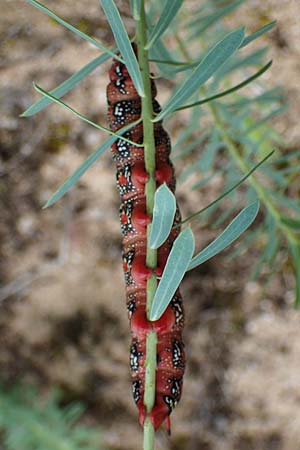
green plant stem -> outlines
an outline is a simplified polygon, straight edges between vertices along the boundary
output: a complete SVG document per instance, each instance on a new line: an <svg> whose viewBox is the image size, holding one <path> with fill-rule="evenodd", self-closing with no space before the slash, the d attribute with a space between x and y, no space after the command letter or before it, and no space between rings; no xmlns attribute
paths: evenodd
<svg viewBox="0 0 300 450"><path fill-rule="evenodd" d="M136 14L136 32L138 52L138 58L142 77L145 96L141 99L142 105L142 112L144 143L144 151L145 169L149 176L148 181L145 186L146 206L147 213L152 219L154 203L154 197L156 189L155 171L156 167L155 154L155 146L154 129L152 121L154 116L153 112L151 86L148 52L145 49L147 42L147 29L144 5L144 1L142 0L140 14ZM152 331L148 333L146 341L146 356L145 367L146 371L145 380L144 404L146 409L148 415L154 406L155 398L156 353L157 337L155 332ZM147 415L144 426L144 450L154 450L154 439L155 431ZM151 223L147 228L147 243L146 266L154 270L157 266L157 250L149 248L149 239L151 228ZM153 273L147 282L147 315L148 319L157 285L156 277Z"/></svg>
<svg viewBox="0 0 300 450"><path fill-rule="evenodd" d="M152 407L154 403L155 391L155 379L156 363L154 366L148 363L153 361L154 358L156 362L156 356L157 336L156 332L152 331L148 333L146 343L146 377L148 380L148 386L149 388L147 392L145 389L144 400L145 405L152 405Z"/></svg>
<svg viewBox="0 0 300 450"><path fill-rule="evenodd" d="M149 418L150 417L146 417L144 425L144 442L143 449L146 450L153 450L155 442L154 443L155 438L155 434L152 423L151 422Z"/></svg>
<svg viewBox="0 0 300 450"><path fill-rule="evenodd" d="M282 216L276 205L271 200L265 188L253 174L248 179L260 199L270 214L274 219L278 227L286 238L290 246L294 249L294 253L292 253L296 278L296 296L295 305L296 307L300 306L300 274L299 264L295 255L298 251L300 254L300 239L298 235L289 228L286 224L282 222ZM241 171L246 175L250 170L248 164L242 156L238 147L228 131L226 125L223 121L221 115L218 110L216 103L210 102L208 105L216 125L234 162ZM191 60L189 53L178 34L176 34L175 38L184 57L185 57L189 63ZM205 98L208 94L204 86L201 90Z"/></svg>

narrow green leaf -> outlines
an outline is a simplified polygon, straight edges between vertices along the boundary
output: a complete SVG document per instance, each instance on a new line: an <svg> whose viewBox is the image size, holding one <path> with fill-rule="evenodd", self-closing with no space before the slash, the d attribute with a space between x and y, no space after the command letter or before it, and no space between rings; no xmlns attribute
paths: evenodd
<svg viewBox="0 0 300 450"><path fill-rule="evenodd" d="M117 139L125 139L121 135L122 134L131 129L134 124L135 123L131 123L119 130L120 135L118 135L111 136L100 145L80 166L75 170L73 174L68 177L64 182L55 192L50 198L44 206L43 209L51 206L59 200L79 179L96 161L106 149L112 145Z"/></svg>
<svg viewBox="0 0 300 450"><path fill-rule="evenodd" d="M300 156L300 150L298 149L294 151L289 151L286 153L285 153L273 162L277 164L282 164L287 162L295 158L295 161L296 163Z"/></svg>
<svg viewBox="0 0 300 450"><path fill-rule="evenodd" d="M217 229L223 225L227 220L234 212L235 211L235 207L234 206L230 206L219 215L213 223L212 228L213 230ZM216 205L215 204L213 208L215 209ZM235 192L233 192L233 195L235 195ZM211 214L211 211L210 212Z"/></svg>
<svg viewBox="0 0 300 450"><path fill-rule="evenodd" d="M182 280L193 255L195 246L194 236L190 228L187 228L183 231L182 231L174 242L173 246L169 255L165 268L154 297L150 315L150 320L154 321L159 319L167 308L175 293L181 281Z"/></svg>
<svg viewBox="0 0 300 450"><path fill-rule="evenodd" d="M266 46L249 54L244 57L238 57L237 55L233 58L225 62L225 64L219 69L215 75L213 83L216 84L223 80L226 75L242 68L260 65L262 64L262 59L265 55L265 54L268 49Z"/></svg>
<svg viewBox="0 0 300 450"><path fill-rule="evenodd" d="M223 250L227 247L233 242L250 226L256 217L259 209L259 201L256 201L245 208L240 212L228 226L219 236L197 255L192 259L187 269L190 270L198 266L214 256Z"/></svg>
<svg viewBox="0 0 300 450"><path fill-rule="evenodd" d="M274 22L269 23L250 35L244 38L244 39L239 48L243 48L244 47L254 40L261 36L272 29L276 24L276 21L272 21Z"/></svg>
<svg viewBox="0 0 300 450"><path fill-rule="evenodd" d="M193 7L193 18L197 18L197 20L201 20L201 18L206 17L208 16L206 15L205 17L204 15L208 9L209 8L209 4L207 2L205 3L199 7L196 7L196 4L194 9ZM186 24L189 25L189 22Z"/></svg>
<svg viewBox="0 0 300 450"><path fill-rule="evenodd" d="M150 248L156 249L162 245L165 241L169 235L173 224L174 218L176 211L176 200L174 194L170 190L165 183L159 187L155 193L154 201L153 218L151 226L150 241L149 239Z"/></svg>
<svg viewBox="0 0 300 450"><path fill-rule="evenodd" d="M171 66L167 69L165 69L173 75L175 75L181 72L187 71L192 69L196 67L203 59L203 56L192 62L184 62L172 60L151 59L149 60L163 66Z"/></svg>
<svg viewBox="0 0 300 450"><path fill-rule="evenodd" d="M117 140L117 136L110 136L107 140L96 149L74 172L71 176L68 177L49 199L43 207L43 209L51 206L55 203L62 197L63 197L66 193L79 179L97 160L106 149L110 146Z"/></svg>
<svg viewBox="0 0 300 450"><path fill-rule="evenodd" d="M175 17L183 2L183 0L167 0L157 23L153 28L150 34L146 48L148 51L152 47L156 40L160 38L167 29L169 25Z"/></svg>
<svg viewBox="0 0 300 450"><path fill-rule="evenodd" d="M290 198L285 195L281 194L280 191L270 190L269 191L269 195L271 195L277 201L281 204L282 207L287 208L285 207L291 208L291 210L295 213L299 213L300 215L300 204L299 199L295 200L297 199Z"/></svg>
<svg viewBox="0 0 300 450"><path fill-rule="evenodd" d="M211 173L207 176L203 178L198 182L192 185L191 189L193 190L200 189L206 185L207 183L212 181L213 179L221 174L222 174L223 170L218 170L214 169L213 173ZM188 218L184 220L185 222L192 219L192 218L190 215ZM194 216L194 214L199 215L195 213L191 216ZM198 212L200 215L199 211ZM212 204L211 206L213 206ZM206 209L208 209L207 207Z"/></svg>
<svg viewBox="0 0 300 450"><path fill-rule="evenodd" d="M225 257L225 261L230 261L242 253L245 253L251 244L259 237L260 237L263 232L262 227L258 226L254 229L256 230L249 230L247 234L236 248L229 254Z"/></svg>
<svg viewBox="0 0 300 450"><path fill-rule="evenodd" d="M154 46L150 49L149 54L150 58L153 59L165 61L172 61L173 59L172 55L160 39L159 38L156 42L155 46ZM160 71L168 77L172 77L173 75L173 68L167 65L157 62L158 67Z"/></svg>
<svg viewBox="0 0 300 450"><path fill-rule="evenodd" d="M208 133L204 133L196 139L194 139L191 143L183 145L182 144L183 149L181 152L177 151L176 156L173 156L172 160L174 161L179 159L185 156L194 150L198 147L200 148L200 144L201 144L207 139L208 135Z"/></svg>
<svg viewBox="0 0 300 450"><path fill-rule="evenodd" d="M282 189L288 186L289 182L289 179L284 177L279 170L273 170L273 169L269 167L265 167L263 170L263 171L267 176L271 177L274 181L280 185L281 189Z"/></svg>
<svg viewBox="0 0 300 450"><path fill-rule="evenodd" d="M60 98L71 90L83 79L104 62L110 58L110 55L104 54L94 59L83 67L78 71L55 88L49 92L50 94ZM31 116L39 112L53 102L52 100L46 97L42 97L42 98L33 103L28 109L21 114L21 117L26 117Z"/></svg>
<svg viewBox="0 0 300 450"><path fill-rule="evenodd" d="M179 88L169 100L160 113L154 120L154 122L160 121L164 117L169 114L177 108L178 108L204 83L227 61L229 57L233 55L238 48L244 36L244 31L242 28L228 34L210 50L193 72Z"/></svg>
<svg viewBox="0 0 300 450"><path fill-rule="evenodd" d="M158 64L174 66L189 66L192 64L184 62L180 61L170 60L164 60L152 58L149 58L150 63L151 62L154 62Z"/></svg>
<svg viewBox="0 0 300 450"><path fill-rule="evenodd" d="M194 19L188 24L189 29L195 27L195 29L191 35L190 34L190 39L197 37L210 27L220 20L222 18L232 12L246 0L237 0L228 5L221 9L211 14L207 15L203 17L201 10L201 16Z"/></svg>
<svg viewBox="0 0 300 450"><path fill-rule="evenodd" d="M217 152L224 148L224 144L222 140L219 139L219 130L215 128L213 130L208 143L205 144L201 152L201 155L196 163L199 169L203 173L208 173L212 168Z"/></svg>
<svg viewBox="0 0 300 450"><path fill-rule="evenodd" d="M35 89L40 93L51 100L52 101L58 104L66 109L78 117L85 122L91 125L100 130L105 131L110 134L117 137L120 137L119 132L118 133L114 132L108 128L104 127L101 125L95 123L74 109L62 101L52 95L48 92L44 90L40 87L34 83L33 84ZM128 139L121 136L121 140L122 139L127 142L136 146L142 147L143 145L142 144L138 144L133 142ZM139 122L140 121L137 121L130 124L132 126Z"/></svg>
<svg viewBox="0 0 300 450"><path fill-rule="evenodd" d="M280 241L277 235L277 225L275 219L271 215L267 213L264 226L264 233L266 234L267 242L263 249L260 252L259 258L251 271L250 280L253 281L257 279L261 273L265 265L269 265L273 273L275 272L275 267L274 260L279 249L280 245ZM247 236L243 240L243 245L247 240L246 238L252 233L250 231Z"/></svg>
<svg viewBox="0 0 300 450"><path fill-rule="evenodd" d="M279 169L281 174L283 175L287 175L295 173L299 174L300 169L300 165L298 164L299 165L295 165L292 167L287 167L280 169Z"/></svg>
<svg viewBox="0 0 300 450"><path fill-rule="evenodd" d="M277 235L277 225L275 219L271 216L267 216L267 218L270 217L270 219L266 221L267 228L266 230L267 234L267 238L268 240L263 253L261 257L270 265L273 263L280 246L280 240Z"/></svg>
<svg viewBox="0 0 300 450"><path fill-rule="evenodd" d="M114 52L109 49L96 40L87 35L70 24L63 19L61 18L48 8L43 5L36 0L25 0L33 6L45 13L59 23L80 37L89 42L95 46L111 56L112 57L121 61L123 60L114 54Z"/></svg>
<svg viewBox="0 0 300 450"><path fill-rule="evenodd" d="M188 122L182 130L180 130L180 133L176 141L172 147L173 155L178 153L184 150L181 149L190 143L195 142L195 136L193 135L198 135L199 127L199 121L204 117L204 111L199 108L199 109L190 112L190 116ZM204 140L210 133L207 127L206 131L201 134L201 136L205 136Z"/></svg>
<svg viewBox="0 0 300 450"><path fill-rule="evenodd" d="M250 105L252 103L265 103L278 102L282 102L285 100L285 96L280 88L274 88L270 90L256 96L247 97L243 97L231 103L227 104L228 107L239 108Z"/></svg>
<svg viewBox="0 0 300 450"><path fill-rule="evenodd" d="M132 45L122 20L118 10L113 0L99 0L109 23L117 45L122 55L126 65L127 69L136 88L140 96L144 98L144 92L143 83L137 59L133 50Z"/></svg>
<svg viewBox="0 0 300 450"><path fill-rule="evenodd" d="M283 215L281 215L280 218L280 220L283 224L296 231L300 231L300 219L296 219Z"/></svg>
<svg viewBox="0 0 300 450"><path fill-rule="evenodd" d="M267 71L272 64L272 61L269 61L268 63L257 72L253 75L242 82L231 88L214 95L199 101L195 102L191 104L185 105L181 107L176 109L176 111L185 109L195 107L219 98L223 97L236 91L242 88L250 83L262 75L263 73Z"/></svg>
<svg viewBox="0 0 300 450"><path fill-rule="evenodd" d="M198 211L194 213L182 221L180 225L181 225L192 219L208 209L217 203L234 190L240 185L255 171L268 159L274 154L275 150L273 150L265 157L259 162L244 176L236 183L214 200L205 207ZM198 184L197 187L199 187Z"/></svg>
<svg viewBox="0 0 300 450"><path fill-rule="evenodd" d="M256 122L245 130L243 132L244 134L248 134L253 132L255 130L263 125L274 117L279 115L286 111L288 109L288 105L283 105L282 107L276 108L268 114L265 116L261 118Z"/></svg>

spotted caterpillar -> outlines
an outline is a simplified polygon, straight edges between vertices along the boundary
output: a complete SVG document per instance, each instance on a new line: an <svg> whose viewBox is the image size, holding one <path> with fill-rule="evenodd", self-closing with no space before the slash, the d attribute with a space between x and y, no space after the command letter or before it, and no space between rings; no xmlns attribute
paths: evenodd
<svg viewBox="0 0 300 450"><path fill-rule="evenodd" d="M121 232L123 236L122 245L123 268L125 277L128 315L130 322L132 339L130 351L130 361L133 397L139 412L139 422L143 425L146 413L143 401L144 394L145 374L146 336L150 330L156 331L158 340L157 349L156 386L155 403L149 417L156 430L165 420L168 430L170 430L170 414L180 399L185 362L184 346L182 340L182 331L184 323L184 313L182 299L178 289L161 318L154 322L148 321L146 315L146 283L152 272L146 265L146 250L147 246L146 233L147 225L152 220L146 213L145 185L148 179L144 163L144 149L119 138L112 146L112 152L116 167L116 180L121 200L120 213ZM141 117L141 100L135 88L125 65L114 59L109 72L110 81L107 88L108 112L108 120L111 131L116 131ZM157 186L165 182L171 190L175 192L175 179L173 166L169 158L171 147L170 138L160 122L154 124L154 131L156 154L156 170L155 175ZM179 232L179 226L171 230L168 240L158 249L158 264L154 272L157 276L161 275L173 243ZM143 124L139 123L122 135L136 144L143 144ZM151 83L153 110L155 114L161 110L155 98L157 93L153 79ZM180 214L178 209L173 224L180 223Z"/></svg>

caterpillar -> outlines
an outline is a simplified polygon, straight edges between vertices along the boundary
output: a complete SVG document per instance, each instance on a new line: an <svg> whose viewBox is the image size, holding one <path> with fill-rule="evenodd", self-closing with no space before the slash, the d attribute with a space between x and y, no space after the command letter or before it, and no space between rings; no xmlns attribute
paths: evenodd
<svg viewBox="0 0 300 450"><path fill-rule="evenodd" d="M182 331L184 324L184 312L182 298L178 289L160 320L149 322L146 315L146 283L152 272L146 265L146 256L147 242L146 231L151 219L146 212L145 186L148 178L144 162L144 148L118 138L112 146L111 150L116 167L116 181L121 200L120 211L120 221L122 238L122 255L126 289L127 307L131 330L130 363L133 397L138 409L140 423L143 427L146 414L144 403L146 340L147 333L153 329L157 334L157 356L155 398L155 404L149 416L156 431L164 420L170 433L170 414L179 401L181 396L185 361L184 345L182 339ZM116 131L141 117L141 100L125 65L114 59L109 72L109 83L107 87L108 120L111 131ZM175 178L174 169L170 159L171 145L169 135L163 128L161 122L156 122L154 127L156 170L155 175L157 186L165 182L174 193L175 189ZM154 273L161 276L174 241L179 233L179 226L173 228L166 242L158 250L158 263ZM143 124L139 123L122 135L133 143L143 144ZM155 82L151 80L152 103L154 113L160 112L160 106L156 99L157 92ZM180 224L180 213L178 207L173 224Z"/></svg>

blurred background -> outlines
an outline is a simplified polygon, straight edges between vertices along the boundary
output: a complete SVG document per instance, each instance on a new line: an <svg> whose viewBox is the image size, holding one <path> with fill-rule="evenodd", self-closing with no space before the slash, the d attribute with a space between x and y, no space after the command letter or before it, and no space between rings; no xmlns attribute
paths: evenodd
<svg viewBox="0 0 300 450"><path fill-rule="evenodd" d="M0 448L4 450L90 449L133 450L141 448L142 435L131 393L128 358L129 336L120 253L121 241L118 219L119 201L111 155L108 150L70 192L53 207L42 211L42 206L57 187L104 139L104 134L79 120L55 104L31 118L19 118L20 114L38 97L32 86L33 81L48 91L99 54L97 50L22 0L5 0L1 4L0 94L1 98L0 136L1 143L0 188L1 287L0 294ZM186 276L182 285L187 315L184 336L188 359L182 401L172 416L173 434L170 440L163 431L158 433L157 448L175 450L295 450L300 448L300 346L299 313L293 309L294 283L290 262L286 256L275 276L269 277L269 269L251 280L251 272L259 257L259 249L252 247L232 259L226 251ZM287 112L273 120L272 125L288 146L286 151L298 149L300 134L299 122L300 86L300 13L298 0L250 0L226 19L232 28L245 24L251 33L267 21L278 20L277 28L259 41L270 46L269 55L275 62L263 78L269 87L283 85L290 105ZM44 3L77 27L113 47L111 34L97 1L48 1ZM106 124L106 93L108 62L81 82L67 99L69 104L96 122ZM217 183L191 194L185 184L178 185L178 199L184 213L201 208L219 195ZM198 243L202 247L216 236L216 230L201 228ZM118 1L118 5L129 29L133 26L127 1ZM170 85L161 83L159 99L166 98ZM168 131L172 134L180 124L173 118ZM176 168L178 175L184 169L180 161Z"/></svg>

